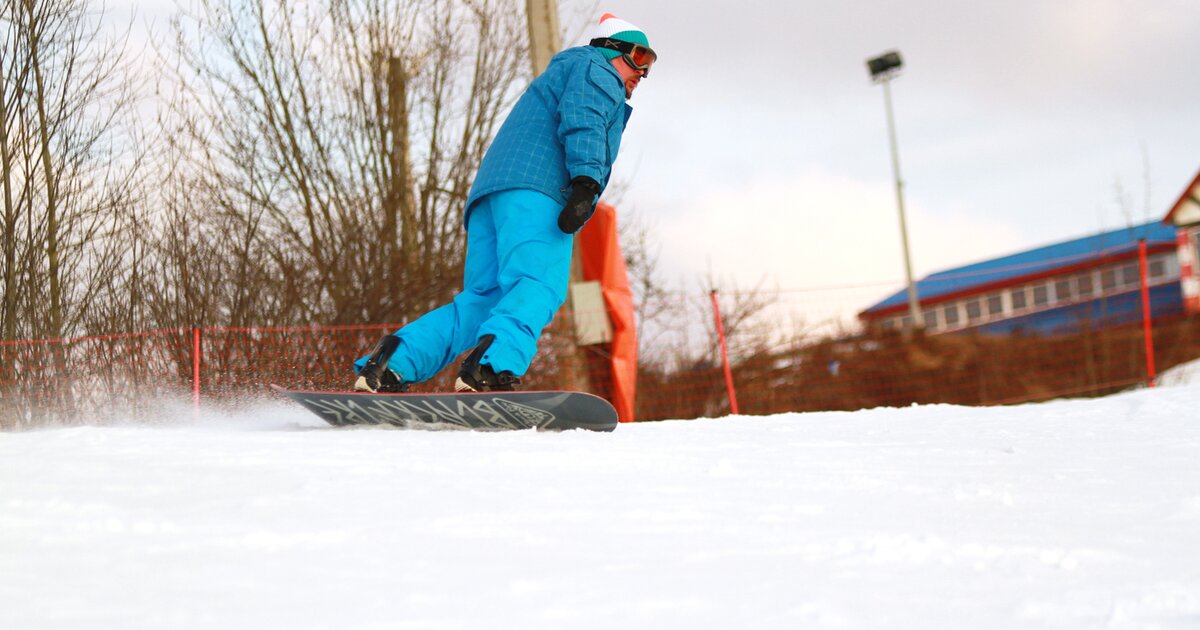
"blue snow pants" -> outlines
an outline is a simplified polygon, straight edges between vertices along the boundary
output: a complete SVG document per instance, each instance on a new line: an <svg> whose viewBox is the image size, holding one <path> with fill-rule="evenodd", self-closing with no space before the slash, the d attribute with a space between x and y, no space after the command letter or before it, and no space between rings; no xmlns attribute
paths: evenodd
<svg viewBox="0 0 1200 630"><path fill-rule="evenodd" d="M556 226L562 204L540 192L524 189L493 192L476 201L468 213L466 254L463 290L448 304L431 311L394 333L402 340L388 366L406 382L419 382L432 378L485 335L496 336L481 361L498 372L507 371L522 377L531 363L540 334L566 299L573 235L565 234ZM356 373L366 362L365 356L355 363Z"/></svg>

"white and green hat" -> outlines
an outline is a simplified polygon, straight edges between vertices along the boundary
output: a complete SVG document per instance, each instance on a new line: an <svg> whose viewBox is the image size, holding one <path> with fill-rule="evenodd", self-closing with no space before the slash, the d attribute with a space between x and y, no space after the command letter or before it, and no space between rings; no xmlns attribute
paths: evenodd
<svg viewBox="0 0 1200 630"><path fill-rule="evenodd" d="M610 60L621 56L631 54L632 46L620 46L619 44L633 45L642 48L649 53L651 62L658 57L650 48L648 39L644 31L631 23L620 18L610 13L605 13L591 32L590 45L600 48L602 53ZM645 63L645 52L638 50L637 61ZM613 47L614 43L618 44L618 48Z"/></svg>

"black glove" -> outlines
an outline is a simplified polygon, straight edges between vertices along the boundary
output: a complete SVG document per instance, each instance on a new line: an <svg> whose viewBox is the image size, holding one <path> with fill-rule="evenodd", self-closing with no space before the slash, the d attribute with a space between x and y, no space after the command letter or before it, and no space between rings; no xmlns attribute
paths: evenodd
<svg viewBox="0 0 1200 630"><path fill-rule="evenodd" d="M561 231L568 234L572 234L578 231L594 213L596 198L600 191L600 185L590 177L584 176L578 176L571 181L571 193L558 219L558 225Z"/></svg>

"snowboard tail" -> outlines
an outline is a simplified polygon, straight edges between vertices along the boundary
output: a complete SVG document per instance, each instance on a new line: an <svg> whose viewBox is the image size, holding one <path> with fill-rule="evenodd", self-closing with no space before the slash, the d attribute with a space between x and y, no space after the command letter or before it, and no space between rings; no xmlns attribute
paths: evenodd
<svg viewBox="0 0 1200 630"><path fill-rule="evenodd" d="M387 425L404 428L449 428L487 430L515 430L532 429L558 431L576 429L599 431L613 431L618 423L616 411L606 400L588 393L565 391L543 391L444 393L396 393L326 392L291 390L277 385L270 385L275 391L299 403L333 426L370 425Z"/></svg>

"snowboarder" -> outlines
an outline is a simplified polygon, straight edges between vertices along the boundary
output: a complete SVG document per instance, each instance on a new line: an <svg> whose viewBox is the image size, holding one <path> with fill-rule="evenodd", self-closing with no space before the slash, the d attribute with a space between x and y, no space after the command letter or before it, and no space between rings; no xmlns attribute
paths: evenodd
<svg viewBox="0 0 1200 630"><path fill-rule="evenodd" d="M383 338L367 356L356 361L355 391L405 391L408 385L431 378L468 348L475 347L461 364L456 385L458 391L513 390L530 365L541 333L566 298L573 236L593 214L597 199L606 186L631 109L626 102L657 59L643 30L610 14L603 15L588 45L569 48L555 55L514 106L482 160L465 205L464 220L468 238L462 291L451 301Z"/></svg>

